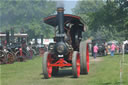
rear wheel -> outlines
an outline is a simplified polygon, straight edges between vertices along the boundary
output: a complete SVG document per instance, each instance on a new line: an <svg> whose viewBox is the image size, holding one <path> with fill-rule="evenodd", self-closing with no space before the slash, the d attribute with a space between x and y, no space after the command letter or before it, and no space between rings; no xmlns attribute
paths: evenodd
<svg viewBox="0 0 128 85"><path fill-rule="evenodd" d="M13 53L9 52L7 54L7 63L11 64L12 63L15 61L15 57Z"/></svg>
<svg viewBox="0 0 128 85"><path fill-rule="evenodd" d="M43 63L42 67L43 65L43 70L44 78L47 79L51 77L52 73L52 66L50 66L51 62L51 56L49 52L45 52L44 54L43 61L42 65Z"/></svg>
<svg viewBox="0 0 128 85"><path fill-rule="evenodd" d="M16 61L19 61L20 62L25 60L27 56L27 53L23 51L22 52L22 57L20 51L17 51L15 55L16 55Z"/></svg>
<svg viewBox="0 0 128 85"><path fill-rule="evenodd" d="M80 57L78 52L76 51L74 51L73 54L72 63L72 67L73 77L78 78L80 75Z"/></svg>
<svg viewBox="0 0 128 85"><path fill-rule="evenodd" d="M88 74L89 70L89 50L88 45L86 41L82 42L80 44L80 58L81 70L81 74Z"/></svg>
<svg viewBox="0 0 128 85"><path fill-rule="evenodd" d="M7 62L7 57L5 52L0 50L0 64L6 64Z"/></svg>

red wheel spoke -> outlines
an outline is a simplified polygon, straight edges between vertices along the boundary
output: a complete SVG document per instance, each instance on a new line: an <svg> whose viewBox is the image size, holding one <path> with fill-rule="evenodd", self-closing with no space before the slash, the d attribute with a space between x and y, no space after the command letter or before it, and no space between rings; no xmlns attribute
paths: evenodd
<svg viewBox="0 0 128 85"><path fill-rule="evenodd" d="M87 68L87 72L89 72L89 54L88 43L87 45L86 54L86 58Z"/></svg>
<svg viewBox="0 0 128 85"><path fill-rule="evenodd" d="M79 78L80 74L80 57L78 52L77 57L77 62L76 60L77 68L77 75Z"/></svg>
<svg viewBox="0 0 128 85"><path fill-rule="evenodd" d="M50 78L52 74L52 66L50 66L51 61L51 57L52 56L48 55L47 60L47 67L48 77Z"/></svg>

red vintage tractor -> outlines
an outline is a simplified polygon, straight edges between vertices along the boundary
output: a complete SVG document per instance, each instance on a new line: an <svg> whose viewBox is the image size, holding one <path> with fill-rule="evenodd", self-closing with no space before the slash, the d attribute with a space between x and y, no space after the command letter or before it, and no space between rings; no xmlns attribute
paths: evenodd
<svg viewBox="0 0 128 85"><path fill-rule="evenodd" d="M43 68L44 79L45 78L49 78L53 75L55 75L59 72L59 68L64 67L72 67L73 77L78 78L80 75L80 73L84 74L88 74L89 70L89 56L88 43L86 41L82 41L82 32L86 31L84 30L85 26L82 19L78 16L68 14L64 14L64 8L60 7L61 8L57 8L57 15L55 15L44 18L44 23L45 23L54 27L55 28L55 32L54 43L50 43L48 47L49 50L48 51L44 53L43 60L43 64L42 62Z"/></svg>

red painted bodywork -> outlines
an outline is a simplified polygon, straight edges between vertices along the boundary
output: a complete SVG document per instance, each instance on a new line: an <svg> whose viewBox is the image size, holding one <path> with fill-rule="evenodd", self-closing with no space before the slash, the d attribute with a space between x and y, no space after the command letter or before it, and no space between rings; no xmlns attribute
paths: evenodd
<svg viewBox="0 0 128 85"><path fill-rule="evenodd" d="M20 56L24 55L22 53L22 48L19 48L20 52Z"/></svg>
<svg viewBox="0 0 128 85"><path fill-rule="evenodd" d="M64 60L64 58L60 58L56 63L52 64L50 64L50 66L63 67L68 66L72 66L72 64L67 62L67 61Z"/></svg>

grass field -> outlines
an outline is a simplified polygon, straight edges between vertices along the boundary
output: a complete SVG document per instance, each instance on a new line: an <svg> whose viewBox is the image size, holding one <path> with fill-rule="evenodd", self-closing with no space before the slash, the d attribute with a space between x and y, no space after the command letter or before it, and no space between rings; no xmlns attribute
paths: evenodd
<svg viewBox="0 0 128 85"><path fill-rule="evenodd" d="M90 58L90 71L88 75L81 75L80 78L72 78L72 72L71 68L65 69L65 68L61 70L60 71L58 75L58 76L50 78L51 79L44 79L42 73L42 58L40 57L38 57L32 60L29 60L25 62L16 62L13 64L4 65L0 65L0 81L1 85L120 85L120 59L121 55L116 55L113 57L109 56L103 57L99 57L95 60L92 58ZM125 55L125 60L123 64L122 76L123 84L121 85L128 85L128 55Z"/></svg>

